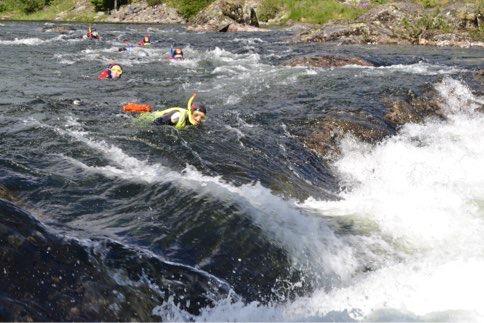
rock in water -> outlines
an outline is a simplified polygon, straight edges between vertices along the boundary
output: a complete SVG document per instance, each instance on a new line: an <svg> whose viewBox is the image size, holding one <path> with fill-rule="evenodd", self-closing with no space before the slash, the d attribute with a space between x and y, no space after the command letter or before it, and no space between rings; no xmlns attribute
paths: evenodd
<svg viewBox="0 0 484 323"><path fill-rule="evenodd" d="M348 111L348 109L337 109L338 113L332 113L308 125L309 133L302 136L303 141L307 147L326 158L332 158L340 154L339 147L339 143L345 136L349 134L364 142L374 143L380 141L384 138L395 133L399 126L409 123L419 123L430 117L445 119L445 115L441 108L442 106L441 98L434 88L424 88L419 96L410 91L402 97L392 97L386 96L382 98L383 103L386 109L383 119L374 117L360 110L352 111Z"/></svg>
<svg viewBox="0 0 484 323"><path fill-rule="evenodd" d="M387 113L384 115L385 120L396 126L402 125L406 123L418 123L423 122L425 118L432 117L437 117L442 119L446 118L441 108L441 99L433 88L431 89L426 89L422 95L418 96L414 92L409 92L406 98L403 99L399 98L393 98L389 97L383 98L383 102L387 109Z"/></svg>
<svg viewBox="0 0 484 323"><path fill-rule="evenodd" d="M340 154L339 143L346 135L350 134L363 141L368 142L378 142L391 133L387 128L384 123L361 111L357 112L348 112L343 115L334 114L325 117L308 126L310 133L307 137L303 139L306 146L317 153L327 158L332 158Z"/></svg>
<svg viewBox="0 0 484 323"><path fill-rule="evenodd" d="M363 59L354 57L342 57L326 55L327 56L309 57L297 57L289 60L283 63L283 65L290 66L298 66L319 67L323 68L334 67L339 67L349 65L370 66L374 66L373 64Z"/></svg>
<svg viewBox="0 0 484 323"><path fill-rule="evenodd" d="M130 248L119 243L106 239L80 241L70 238L62 237L50 231L30 215L10 202L0 199L0 252L2 260L0 266L0 320L5 321L149 321L160 320L152 310L166 302L169 297L183 309L193 314L198 314L201 307L212 305L216 299L227 298L229 291L229 287L213 277L186 266L165 262L154 255Z"/></svg>

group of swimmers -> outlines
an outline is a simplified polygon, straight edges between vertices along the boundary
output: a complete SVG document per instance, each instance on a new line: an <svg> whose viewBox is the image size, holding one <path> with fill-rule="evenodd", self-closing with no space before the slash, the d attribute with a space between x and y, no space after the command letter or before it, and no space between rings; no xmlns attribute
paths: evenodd
<svg viewBox="0 0 484 323"><path fill-rule="evenodd" d="M189 126L200 126L206 117L206 108L204 104L195 102L196 94L194 93L188 101L186 109L178 107L174 107L163 110L153 112L151 108L146 110L140 111L130 110L128 109L123 111L128 112L135 112L140 113L138 119L146 121L156 125L169 125L181 130ZM113 79L118 79L122 76L123 72L121 65L114 63L105 68L98 76L98 80ZM168 53L169 59L176 60L183 60L183 50L180 48L175 48L171 47ZM90 25L86 34L86 38L94 40L99 40L102 38L97 31L92 27ZM145 35L138 43L138 45L143 47L152 45L150 35ZM127 47L119 49L121 50L128 50L133 47L126 42Z"/></svg>

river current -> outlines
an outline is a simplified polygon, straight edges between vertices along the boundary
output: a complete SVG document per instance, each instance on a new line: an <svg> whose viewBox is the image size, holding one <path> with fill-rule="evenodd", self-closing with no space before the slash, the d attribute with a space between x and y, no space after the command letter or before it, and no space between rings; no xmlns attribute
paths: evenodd
<svg viewBox="0 0 484 323"><path fill-rule="evenodd" d="M292 32L277 30L258 33L189 33L177 26L104 24L96 26L103 38L100 42L81 39L87 26L76 24L64 25L69 31L63 35L51 30L53 23L0 23L0 184L15 198L12 203L0 198L3 213L20 217L30 213L52 237L46 244L71 243L79 247L70 256L74 263L84 263L84 251L103 275L91 276L93 291L110 285L115 297L106 305L110 314L94 310L83 317L88 320L132 319L233 321L484 320L484 114L475 111L483 105L482 86L473 76L484 60L483 49L327 44L298 44L290 42ZM447 119L429 119L420 124L407 124L393 131L393 135L375 144L364 143L348 135L339 145L340 155L329 160L306 148L302 139L311 123L329 114L349 115L359 110L381 121L385 112L382 98L420 90L432 86L439 94ZM141 126L119 108L126 102L152 103L158 109L185 105L193 91L208 108L207 120L201 128L179 131L170 127ZM2 260L0 274L15 270L19 280L0 278L0 298L24 308L36 319L69 320L67 316L58 316L60 304L45 306L36 289L47 295L60 292L55 286L30 286L36 279L23 274L25 263ZM351 66L327 69L283 66L282 62L300 55L337 55L362 57L376 67ZM120 80L97 81L98 72L114 61L122 65L125 72ZM119 52L125 40L136 43L148 32L155 43L151 47ZM185 61L166 60L169 46L184 46ZM20 319L10 308L0 301L0 318ZM121 314L125 302L134 304L131 314ZM61 259L50 269L65 273ZM9 292L16 286L32 294ZM72 295L72 305L82 300Z"/></svg>

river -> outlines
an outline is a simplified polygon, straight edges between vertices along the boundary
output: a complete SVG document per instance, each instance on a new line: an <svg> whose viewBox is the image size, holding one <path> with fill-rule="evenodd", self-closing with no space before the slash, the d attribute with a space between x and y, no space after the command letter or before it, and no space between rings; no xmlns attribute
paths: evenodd
<svg viewBox="0 0 484 323"><path fill-rule="evenodd" d="M484 320L484 146L484 115L473 110L483 105L482 88L473 76L484 60L483 50L433 47L319 44L293 44L291 32L280 30L256 33L189 33L179 26L104 24L96 25L103 41L83 40L86 25L68 23L65 35L49 30L54 24L7 22L0 23L0 183L14 198L11 203L0 198L1 214L23 222L25 230L38 230L45 238L27 247L29 238L4 254L0 270L0 318L11 320L181 320L233 321ZM385 112L382 98L420 90L427 85L439 92L447 119L405 125L377 144L364 143L350 136L340 142L341 155L332 159L322 158L306 147L302 139L312 121L333 113L348 117L358 110L381 121ZM126 102L153 103L157 109L185 105L192 92L208 107L207 120L202 127L180 131L169 127L141 126L119 108ZM361 57L373 63L375 67L350 66L326 69L282 66L282 62L300 55L341 55ZM120 80L97 81L98 72L114 61L122 65L125 72ZM135 43L148 33L153 37L153 46L118 52L126 40ZM167 61L166 51L172 45L184 47L185 61ZM0 223L0 233L4 239L21 225L6 220Z"/></svg>

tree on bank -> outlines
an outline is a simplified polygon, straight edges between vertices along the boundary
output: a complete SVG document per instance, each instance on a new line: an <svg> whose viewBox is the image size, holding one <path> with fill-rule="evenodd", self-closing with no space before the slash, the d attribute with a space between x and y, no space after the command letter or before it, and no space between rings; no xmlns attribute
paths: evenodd
<svg viewBox="0 0 484 323"><path fill-rule="evenodd" d="M127 0L91 0L91 2L94 6L96 10L97 11L101 11L116 10L120 7L119 6L128 4L130 2Z"/></svg>

